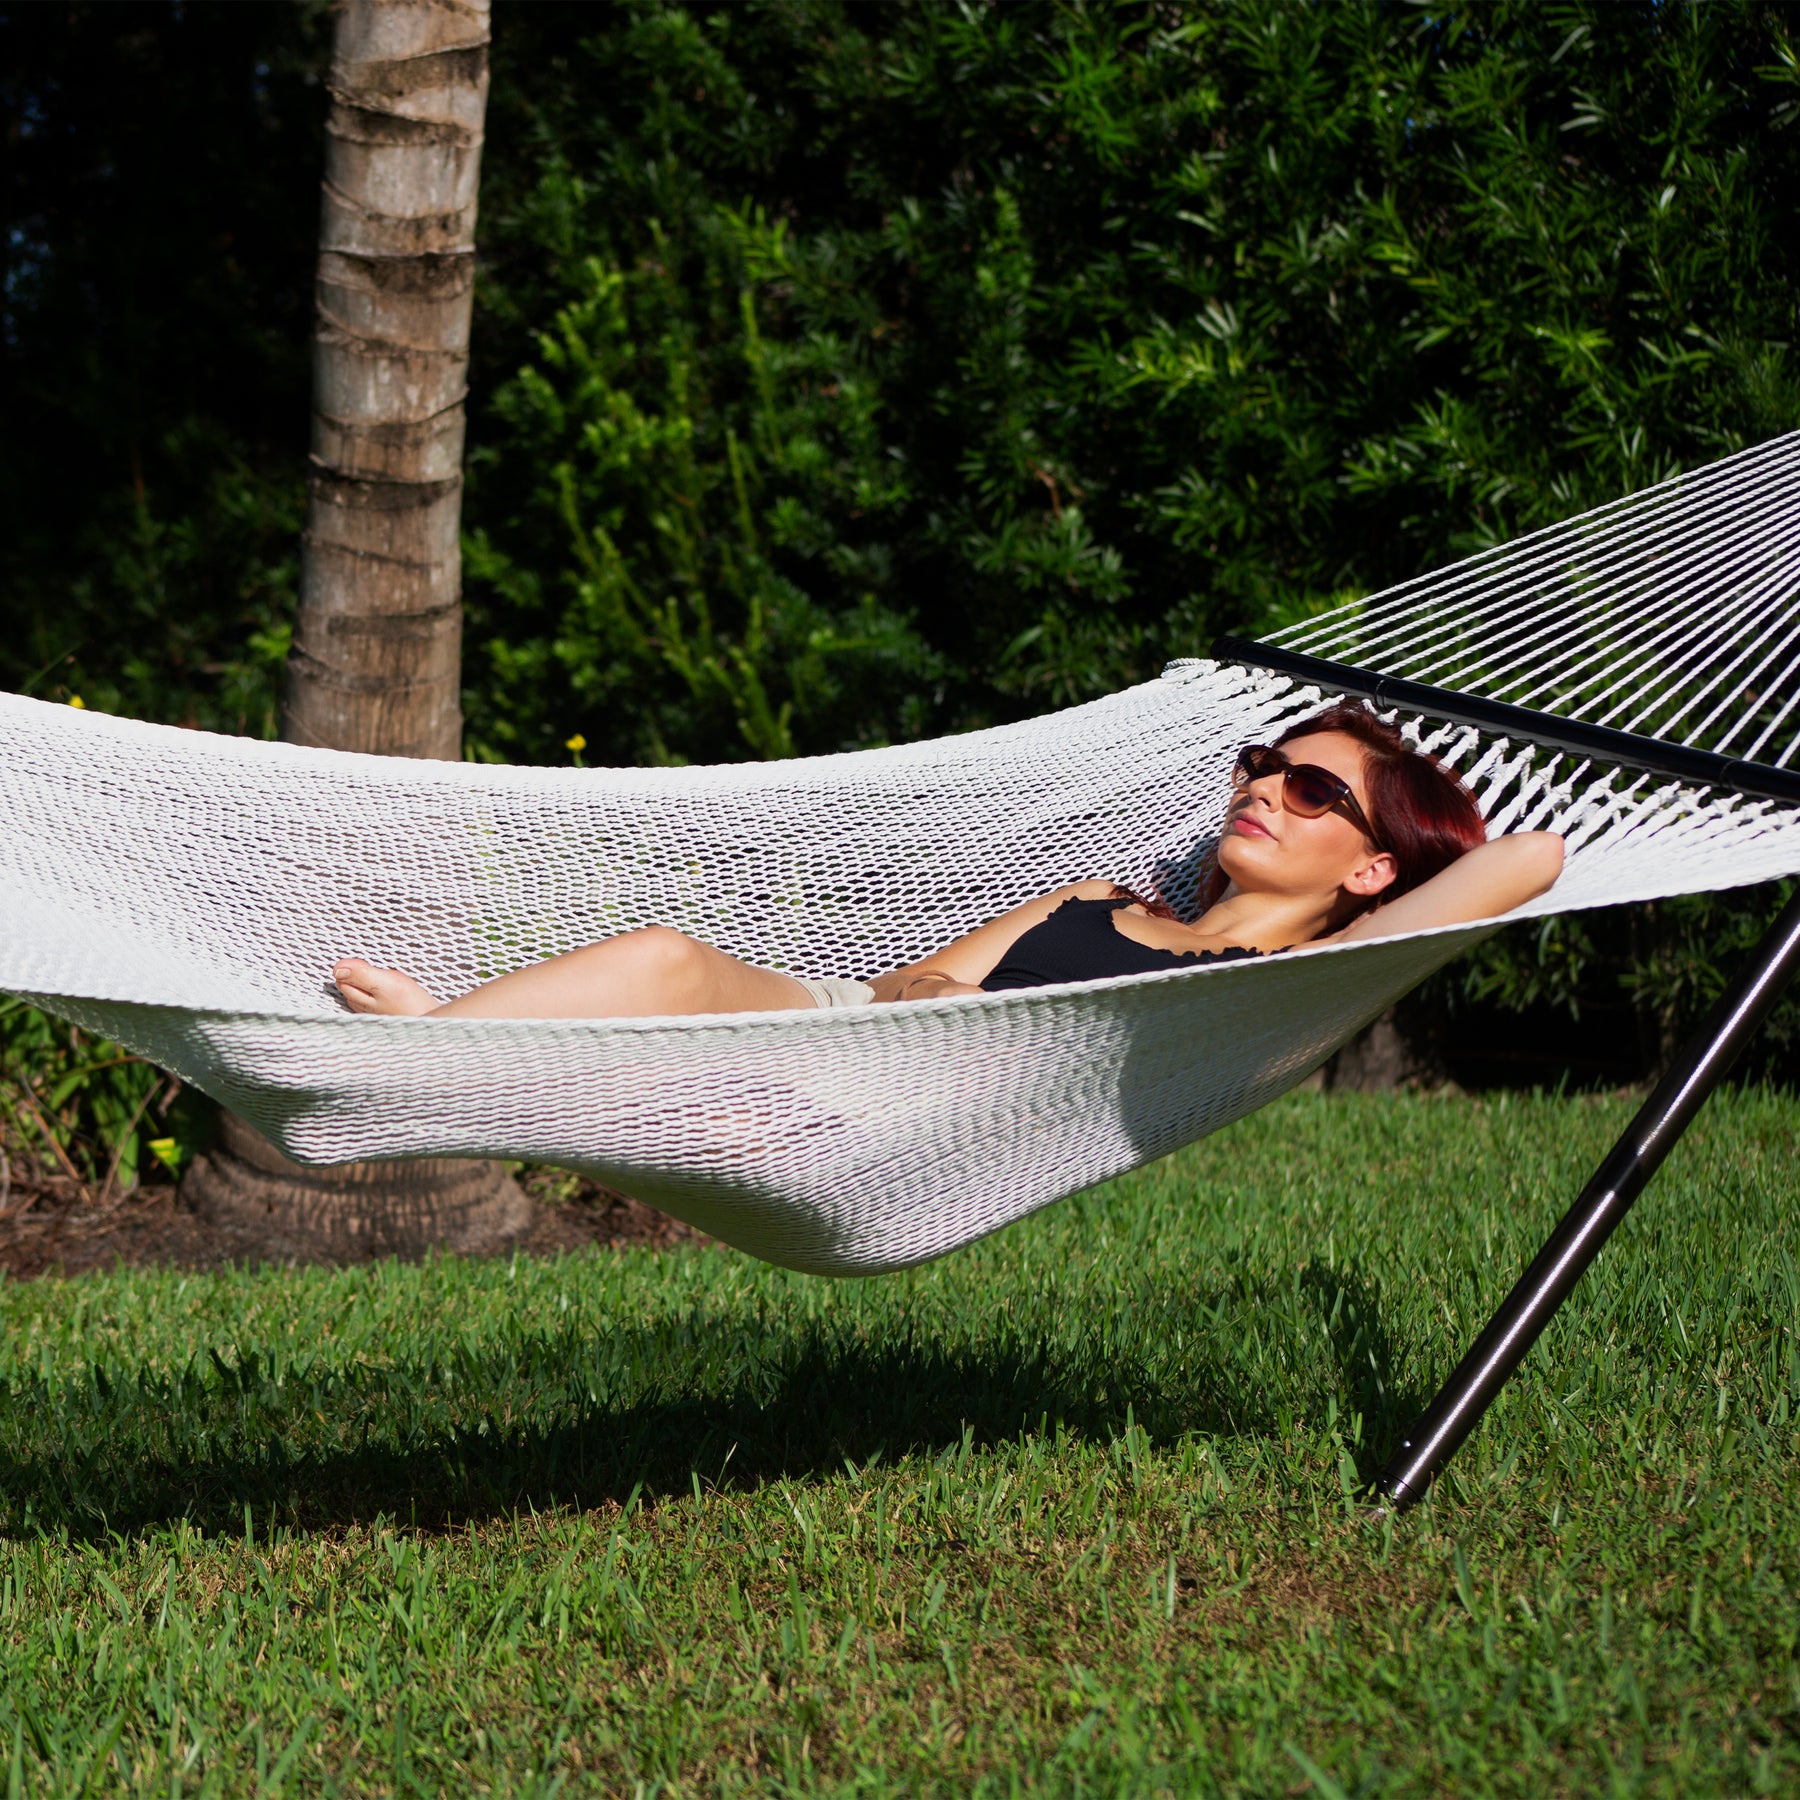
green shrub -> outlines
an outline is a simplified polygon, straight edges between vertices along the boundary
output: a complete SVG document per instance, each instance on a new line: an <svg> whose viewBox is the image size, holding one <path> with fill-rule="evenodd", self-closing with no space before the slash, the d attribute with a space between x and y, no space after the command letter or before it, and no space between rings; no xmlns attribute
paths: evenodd
<svg viewBox="0 0 1800 1800"><path fill-rule="evenodd" d="M203 1141L207 1119L179 1081L116 1045L96 1039L12 997L0 996L0 1153L7 1187L34 1187L64 1181L101 1204L129 1190L159 1167L177 1173Z"/></svg>
<svg viewBox="0 0 1800 1800"><path fill-rule="evenodd" d="M1230 630L1261 630L1786 429L1796 415L1795 260L1786 194L1800 179L1793 132L1796 63L1780 8L1500 5L1439 15L1383 5L846 7L833 0L685 7L635 0L601 14L534 11L500 23L478 356L488 370L470 515L496 582L476 629L475 706L518 717L519 698L489 675L529 643L559 707L605 692L627 738L662 701L622 678L612 635L559 629L592 577L593 519L650 605L707 584L751 633L748 578L680 547L704 523L724 556L749 543L728 505L733 458L758 435L759 552L828 616L870 592L934 654L887 672L912 687L919 727L950 728L1100 693ZM801 749L863 740L838 711L796 704ZM758 640L770 688L787 651L778 634ZM675 714L653 731L684 754ZM893 717L886 681L863 710ZM718 742L701 702L691 731Z"/></svg>

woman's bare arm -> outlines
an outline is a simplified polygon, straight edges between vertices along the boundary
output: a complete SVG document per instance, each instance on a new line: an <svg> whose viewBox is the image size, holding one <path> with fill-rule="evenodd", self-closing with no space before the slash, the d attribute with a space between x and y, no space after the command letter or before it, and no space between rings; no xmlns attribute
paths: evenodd
<svg viewBox="0 0 1800 1800"><path fill-rule="evenodd" d="M872 979L876 1001L924 998L980 991L980 983L996 968L1018 939L1070 898L1094 899L1112 897L1115 884L1102 878L1073 883L1010 910L915 963Z"/></svg>
<svg viewBox="0 0 1800 1800"><path fill-rule="evenodd" d="M1426 883L1391 902L1359 917L1341 931L1313 941L1323 943L1383 937L1495 917L1550 889L1560 874L1563 860L1563 839L1553 832L1510 833L1475 847Z"/></svg>

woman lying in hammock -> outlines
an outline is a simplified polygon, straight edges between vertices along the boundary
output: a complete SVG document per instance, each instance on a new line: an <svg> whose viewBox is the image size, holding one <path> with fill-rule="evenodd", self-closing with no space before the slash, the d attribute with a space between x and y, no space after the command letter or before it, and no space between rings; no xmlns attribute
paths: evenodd
<svg viewBox="0 0 1800 1800"><path fill-rule="evenodd" d="M499 977L443 1005L410 976L351 957L334 965L336 984L351 1010L374 1014L576 1018L672 1015L850 1006L1098 979L1457 924L1501 914L1550 888L1562 868L1562 838L1550 833L1514 833L1489 842L1475 800L1457 777L1359 704L1342 703L1285 731L1273 746L1248 746L1238 756L1211 892L1192 924L1104 878L1076 882L1019 906L917 962L867 981L804 979L749 964L667 927L636 929Z"/></svg>

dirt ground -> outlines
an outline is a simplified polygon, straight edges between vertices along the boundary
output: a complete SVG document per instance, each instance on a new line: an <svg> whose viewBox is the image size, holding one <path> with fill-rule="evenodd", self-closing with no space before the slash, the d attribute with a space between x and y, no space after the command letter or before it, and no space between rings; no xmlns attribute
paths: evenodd
<svg viewBox="0 0 1800 1800"><path fill-rule="evenodd" d="M98 1268L163 1266L199 1270L266 1260L251 1237L205 1222L179 1208L173 1183L146 1184L109 1205L96 1206L71 1182L50 1181L26 1187L12 1186L0 1215L0 1273L15 1279L75 1276ZM636 1201L553 1170L522 1175L521 1183L534 1204L530 1227L496 1254L554 1255L590 1246L661 1248L705 1239L691 1228Z"/></svg>

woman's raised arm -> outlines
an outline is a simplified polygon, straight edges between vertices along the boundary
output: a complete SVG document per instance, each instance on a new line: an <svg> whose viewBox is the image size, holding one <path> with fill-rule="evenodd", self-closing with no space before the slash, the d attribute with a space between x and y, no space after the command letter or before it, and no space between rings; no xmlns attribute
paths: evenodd
<svg viewBox="0 0 1800 1800"><path fill-rule="evenodd" d="M1322 943L1378 938L1490 918L1502 914L1551 888L1562 870L1564 845L1560 835L1547 832L1509 833L1473 848L1418 888L1357 918L1341 931L1313 941Z"/></svg>

